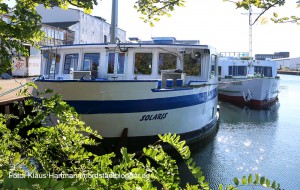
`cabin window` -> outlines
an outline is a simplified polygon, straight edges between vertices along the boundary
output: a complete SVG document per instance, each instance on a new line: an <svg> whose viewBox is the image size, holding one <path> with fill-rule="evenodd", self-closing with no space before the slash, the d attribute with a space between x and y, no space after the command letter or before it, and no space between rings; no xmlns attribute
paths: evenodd
<svg viewBox="0 0 300 190"><path fill-rule="evenodd" d="M152 53L136 53L135 56L134 70L134 74L143 74L148 75L152 73Z"/></svg>
<svg viewBox="0 0 300 190"><path fill-rule="evenodd" d="M255 66L254 69L255 74L260 75L262 75L266 77L272 77L272 67L271 67Z"/></svg>
<svg viewBox="0 0 300 190"><path fill-rule="evenodd" d="M64 68L64 72L62 73L66 74L70 74L70 70L75 71L77 70L78 62L78 54L66 54L65 59Z"/></svg>
<svg viewBox="0 0 300 190"><path fill-rule="evenodd" d="M125 60L125 53L109 53L108 56L108 71L107 69L108 74L124 74Z"/></svg>
<svg viewBox="0 0 300 190"><path fill-rule="evenodd" d="M45 61L47 61L46 66L46 74L50 75L48 74L50 74L51 66L51 64L53 68L54 66L53 64L55 64L55 75L56 74L60 73L59 72L59 62L55 62L55 59L50 59L50 58Z"/></svg>
<svg viewBox="0 0 300 190"><path fill-rule="evenodd" d="M114 70L115 60L115 53L109 53L108 58L108 72L107 70L108 74L114 74Z"/></svg>
<svg viewBox="0 0 300 190"><path fill-rule="evenodd" d="M201 58L196 58L192 57L192 54L184 54L184 72L185 72L187 76L199 76L201 73Z"/></svg>
<svg viewBox="0 0 300 190"><path fill-rule="evenodd" d="M49 73L54 74L54 70L55 70L55 74L58 74L59 72L60 55L60 54L50 53L46 59L46 74L50 75L48 74L51 74Z"/></svg>
<svg viewBox="0 0 300 190"><path fill-rule="evenodd" d="M247 74L247 66L229 66L229 75L236 76L246 76Z"/></svg>
<svg viewBox="0 0 300 190"><path fill-rule="evenodd" d="M211 55L211 76L216 76L217 61L217 57L216 59L217 56L215 55Z"/></svg>
<svg viewBox="0 0 300 190"><path fill-rule="evenodd" d="M83 66L83 70L87 71L91 71L91 75L95 77L96 78L98 78L98 68L100 60L100 54L98 53L86 53L85 55L84 53Z"/></svg>
<svg viewBox="0 0 300 190"><path fill-rule="evenodd" d="M177 57L175 55L168 53L160 53L159 55L158 68L159 66L158 71L158 73L161 74L161 70L165 70L176 69L177 61Z"/></svg>
<svg viewBox="0 0 300 190"><path fill-rule="evenodd" d="M100 54L98 53L87 53L85 54L84 55L83 66L83 70L86 71L93 71L91 70L95 71L98 70L99 62L100 58Z"/></svg>
<svg viewBox="0 0 300 190"><path fill-rule="evenodd" d="M117 74L124 74L124 69L125 63L124 65L125 61L125 53L119 53L118 56L118 61L117 70Z"/></svg>

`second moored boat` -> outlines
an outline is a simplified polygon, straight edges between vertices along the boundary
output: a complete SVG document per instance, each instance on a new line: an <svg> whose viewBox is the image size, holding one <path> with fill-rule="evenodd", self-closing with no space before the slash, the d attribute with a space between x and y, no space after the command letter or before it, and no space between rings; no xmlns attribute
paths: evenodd
<svg viewBox="0 0 300 190"><path fill-rule="evenodd" d="M277 70L276 63L270 60L253 60L248 57L246 57L247 53L231 52L225 52L220 54L218 70L219 74L219 99L241 106L247 106L258 109L262 109L266 108L275 103L278 98L279 78L277 75Z"/></svg>

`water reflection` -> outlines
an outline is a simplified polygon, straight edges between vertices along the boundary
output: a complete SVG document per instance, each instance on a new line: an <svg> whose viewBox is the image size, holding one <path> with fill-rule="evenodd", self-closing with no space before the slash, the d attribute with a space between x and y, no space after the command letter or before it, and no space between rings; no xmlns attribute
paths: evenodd
<svg viewBox="0 0 300 190"><path fill-rule="evenodd" d="M266 164L270 160L270 156L269 152L272 151L277 128L278 113L279 103L266 110L252 110L248 108L241 108L221 101L220 106L220 127L218 132L214 138L209 142L191 146L193 157L202 168L207 179L210 183L212 188L216 190L220 183L226 184L233 183L232 180L235 177L241 177L244 175L252 174L261 172L262 165Z"/></svg>
<svg viewBox="0 0 300 190"><path fill-rule="evenodd" d="M220 108L220 118L222 123L232 123L230 124L237 123L241 123L239 122L246 123L257 123L272 122L277 120L278 116L278 109L280 105L279 102L278 102L272 106L267 109L261 110L254 110L247 107L246 106L242 108L238 107L226 102L219 102Z"/></svg>
<svg viewBox="0 0 300 190"><path fill-rule="evenodd" d="M211 188L217 189L219 183L228 184L233 184L232 178L237 177L241 177L244 175L258 173L280 183L283 188L287 190L298 190L300 186L300 125L299 121L300 105L299 97L300 91L300 76L281 75L279 98L280 106L277 104L267 110L253 110L246 108L239 108L228 103L220 102L220 125L217 134L206 142L202 142L191 147L193 159L201 166L204 174L211 185ZM192 178L187 171L181 178L189 183Z"/></svg>

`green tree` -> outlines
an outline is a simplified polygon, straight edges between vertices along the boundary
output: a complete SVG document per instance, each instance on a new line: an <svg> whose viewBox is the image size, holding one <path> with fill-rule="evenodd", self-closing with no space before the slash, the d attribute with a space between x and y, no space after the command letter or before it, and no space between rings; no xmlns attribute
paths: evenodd
<svg viewBox="0 0 300 190"><path fill-rule="evenodd" d="M235 4L237 8L243 8L247 10L249 10L250 7L255 7L261 10L261 12L252 23L249 23L252 25L256 23L262 15L263 15L268 11L275 7L281 7L285 5L286 1L287 0L243 0L239 1L229 0L223 0L226 2L230 2ZM279 16L275 11L273 14L273 18L271 18L272 21L276 23L286 23L288 22L300 24L300 20L299 16L291 15L293 16L285 17L279 17ZM296 3L296 7L299 8L300 6L300 1L297 1Z"/></svg>
<svg viewBox="0 0 300 190"><path fill-rule="evenodd" d="M154 21L159 21L161 16L171 16L170 12L174 11L175 9L175 7L183 7L186 2L186 0L137 0L135 6L134 4L134 8L136 8L138 12L139 12L143 15L140 18L145 22L151 24L149 25L154 26Z"/></svg>
<svg viewBox="0 0 300 190"><path fill-rule="evenodd" d="M34 47L38 47L37 43L38 43L43 36L44 33L41 30L41 17L36 11L36 7L39 3L49 7L53 5L57 5L63 8L67 8L70 4L78 7L83 8L87 11L92 9L93 5L97 5L97 0L79 0L75 1L49 0L41 1L43 0L15 0L15 5L10 7L7 3L8 1L4 2L1 0L0 3L0 21L0 73L4 72L11 67L11 56L18 56L22 55L27 56L29 51L22 45L29 44Z"/></svg>

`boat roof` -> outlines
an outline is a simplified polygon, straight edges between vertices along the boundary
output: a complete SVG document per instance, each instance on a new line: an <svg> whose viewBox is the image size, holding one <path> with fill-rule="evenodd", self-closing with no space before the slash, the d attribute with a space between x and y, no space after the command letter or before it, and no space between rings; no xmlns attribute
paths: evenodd
<svg viewBox="0 0 300 190"><path fill-rule="evenodd" d="M100 43L80 44L65 45L49 46L42 46L41 49L45 49L54 48L62 49L81 48L92 48L96 46L112 48L117 47L137 47L145 47L152 48L159 47L163 47L168 48L166 47L173 48L171 47L182 48L188 48L186 47L195 48L206 49L210 49L211 47L207 45L201 45L191 44L177 43L173 44L146 42L135 43L129 42L131 43L119 43L115 44L107 43Z"/></svg>

